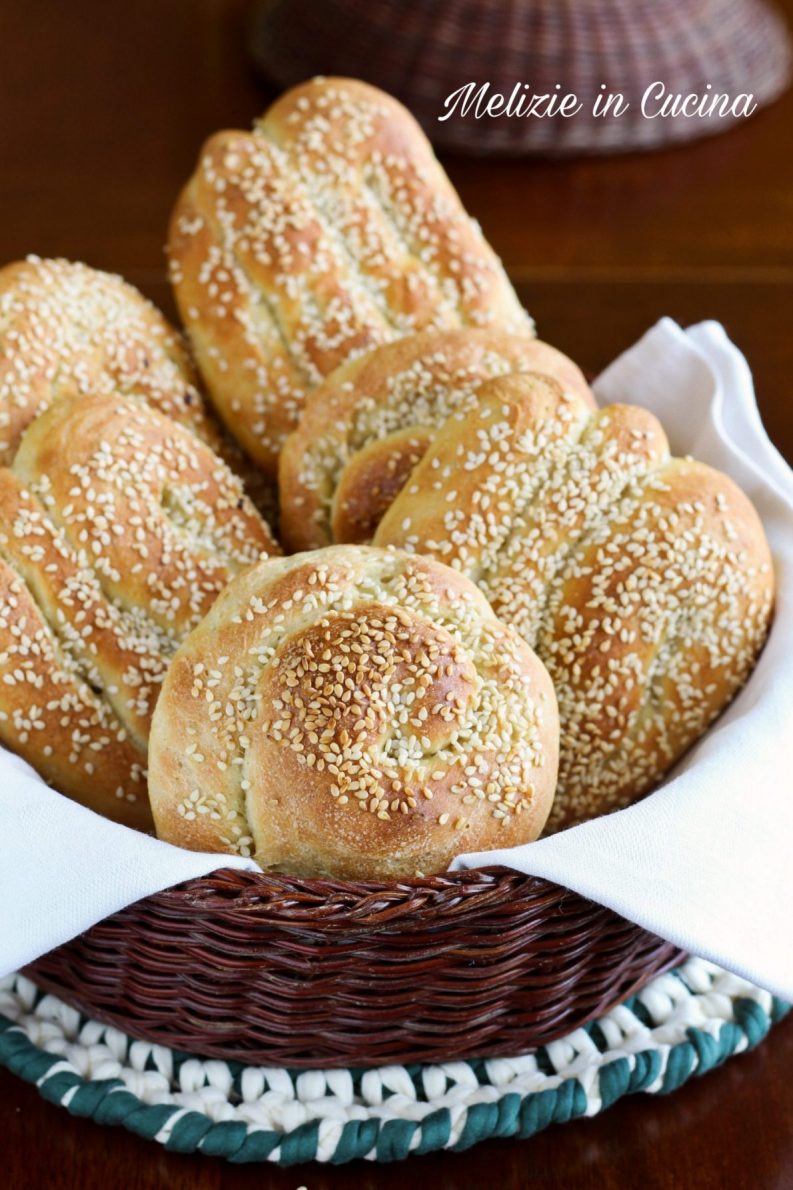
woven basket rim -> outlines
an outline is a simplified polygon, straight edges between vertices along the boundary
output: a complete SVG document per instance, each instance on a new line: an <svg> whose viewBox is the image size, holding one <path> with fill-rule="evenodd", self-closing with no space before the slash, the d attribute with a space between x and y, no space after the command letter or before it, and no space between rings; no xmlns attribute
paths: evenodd
<svg viewBox="0 0 793 1190"><path fill-rule="evenodd" d="M336 924L381 926L401 923L415 928L418 913L426 919L433 912L444 916L484 912L495 904L523 897L540 905L546 898L550 906L564 900L565 893L577 899L581 894L548 880L499 865L391 881L354 881L325 877L306 877L283 873L222 868L152 894L142 900L156 899L160 909L185 914L240 911L248 917L258 914L274 924L301 924L316 929Z"/></svg>
<svg viewBox="0 0 793 1190"><path fill-rule="evenodd" d="M300 1067L382 1064L523 1052L578 1026L625 997L680 957L679 948L571 889L499 865L394 882L349 882L225 868L140 899L25 968L36 983L84 1012L143 1039L214 1057Z"/></svg>
<svg viewBox="0 0 793 1190"><path fill-rule="evenodd" d="M229 885L302 889L317 896L348 892L360 895L407 893L417 889L434 890L470 885L475 888L488 887L495 882L515 878L525 881L539 881L545 878L528 875L505 865L493 864L473 868L391 880L353 880L329 876L306 876L273 870L260 869L256 871L220 866L212 872L180 882L174 889L218 881Z"/></svg>

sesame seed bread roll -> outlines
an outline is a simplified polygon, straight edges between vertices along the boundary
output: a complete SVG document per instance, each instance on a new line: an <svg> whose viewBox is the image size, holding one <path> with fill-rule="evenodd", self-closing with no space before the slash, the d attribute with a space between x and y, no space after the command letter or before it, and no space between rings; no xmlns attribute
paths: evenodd
<svg viewBox="0 0 793 1190"><path fill-rule="evenodd" d="M333 543L365 544L370 542L381 518L450 413L469 407L475 400L476 388L485 380L511 372L540 371L553 377L590 409L596 404L582 373L574 363L556 349L528 335L515 335L494 329L467 329L417 334L381 347L336 370L307 400L298 429L288 438L281 456L279 471L282 536L291 550L314 548Z"/></svg>
<svg viewBox="0 0 793 1190"><path fill-rule="evenodd" d="M174 657L155 711L150 749L150 795L159 837L188 848L252 855L262 867L309 876L328 875L350 879L398 879L445 870L458 852L515 845L538 837L551 805L556 778L558 727L554 690L542 665L518 635L499 622L478 589L464 577L432 560L368 547L340 546L258 564L233 581Z"/></svg>
<svg viewBox="0 0 793 1190"><path fill-rule="evenodd" d="M150 302L121 278L77 263L31 257L0 268L0 464L10 464L26 426L58 397L85 394L136 396L197 434L217 449L220 438L218 428L205 411L193 365L180 336Z"/></svg>
<svg viewBox="0 0 793 1190"><path fill-rule="evenodd" d="M120 397L75 395L56 399L24 432L12 466L0 469L0 741L27 760L59 791L128 825L151 828L145 776L148 734L154 705L168 662L183 638L199 622L230 578L262 555L278 551L267 528L243 493L239 479L196 436L146 405Z"/></svg>
<svg viewBox="0 0 793 1190"><path fill-rule="evenodd" d="M120 277L61 259L41 259L33 256L0 269L0 466L11 463L23 432L33 419L59 397L80 395L119 395L143 401L185 427L207 443L244 481L246 490L269 523L273 523L278 506L274 486L244 454L237 443L224 434L205 403L194 365L182 337L144 296Z"/></svg>
<svg viewBox="0 0 793 1190"><path fill-rule="evenodd" d="M177 302L214 404L225 424L268 475L274 476L283 440L296 424L307 392L347 359L372 347L424 328L489 325L530 332L532 326L492 249L467 214L418 124L403 106L386 94L357 80L316 78L284 94L256 124L253 131L221 131L205 142L195 171L177 202L170 225L169 258Z"/></svg>
<svg viewBox="0 0 793 1190"><path fill-rule="evenodd" d="M448 419L380 524L374 543L419 552L443 561L477 583L501 619L516 629L546 664L558 697L561 731L559 781L548 829L562 828L628 804L657 785L673 765L704 732L747 679L764 642L772 613L774 581L771 557L762 526L750 502L729 478L692 459L672 459L661 424L638 406L611 405L592 413L548 377L527 375L496 379L480 386L476 407Z"/></svg>

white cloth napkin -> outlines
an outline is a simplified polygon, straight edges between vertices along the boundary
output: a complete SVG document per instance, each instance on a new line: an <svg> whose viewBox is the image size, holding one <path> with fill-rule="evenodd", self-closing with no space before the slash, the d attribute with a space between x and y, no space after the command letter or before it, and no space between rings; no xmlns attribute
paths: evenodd
<svg viewBox="0 0 793 1190"><path fill-rule="evenodd" d="M787 998L793 998L793 785L788 755L793 723L793 474L767 439L756 408L749 368L720 326L709 322L685 331L664 319L601 375L595 386L599 400L639 402L660 416L676 453L689 453L730 473L755 502L771 541L778 578L777 614L769 643L746 689L661 789L636 806L523 847L460 857L456 866L499 863L558 882L613 909L629 919ZM161 889L222 867L256 868L250 861L186 852L110 822L54 793L22 762L0 748L0 976L14 970L129 903Z"/></svg>

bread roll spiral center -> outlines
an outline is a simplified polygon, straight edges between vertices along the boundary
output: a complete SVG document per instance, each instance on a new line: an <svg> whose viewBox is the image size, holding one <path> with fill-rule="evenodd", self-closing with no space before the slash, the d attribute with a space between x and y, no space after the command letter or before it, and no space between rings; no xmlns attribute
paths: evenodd
<svg viewBox="0 0 793 1190"><path fill-rule="evenodd" d="M479 685L475 667L448 631L406 610L373 604L326 618L287 639L265 675L262 692L265 705L271 703L276 715L270 727L270 738L275 746L286 746L303 755L305 764L326 767L329 757L337 755L341 784L346 787L358 772L364 752L379 752L383 769L419 762L449 743L455 730L460 728Z"/></svg>
<svg viewBox="0 0 793 1190"><path fill-rule="evenodd" d="M364 547L336 547L257 565L232 582L174 659L158 702L150 759L152 800L159 837L204 850L221 849L255 857L262 867L356 879L409 876L444 869L456 853L536 838L548 814L556 778L558 726L554 691L546 671L518 635L503 627L472 583L435 561Z"/></svg>

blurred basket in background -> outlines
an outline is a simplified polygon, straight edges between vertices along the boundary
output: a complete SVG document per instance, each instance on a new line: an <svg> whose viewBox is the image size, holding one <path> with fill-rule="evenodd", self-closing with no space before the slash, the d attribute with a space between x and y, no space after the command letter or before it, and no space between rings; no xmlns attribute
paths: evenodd
<svg viewBox="0 0 793 1190"><path fill-rule="evenodd" d="M737 122L733 116L646 118L641 111L642 96L650 85L660 80L669 94L698 95L751 93L759 108L777 98L790 82L791 46L783 18L764 0L530 0L502 4L487 0L304 0L259 0L253 11L250 44L254 60L269 80L284 88L319 73L359 77L389 91L408 106L438 148L475 154L553 154L598 153L652 148L726 130ZM529 84L531 94L574 93L584 105L575 117L474 118L472 111L439 122L446 97L469 82L489 84L489 92L509 96L516 84ZM594 117L590 112L602 86L622 94L631 106L622 116Z"/></svg>

